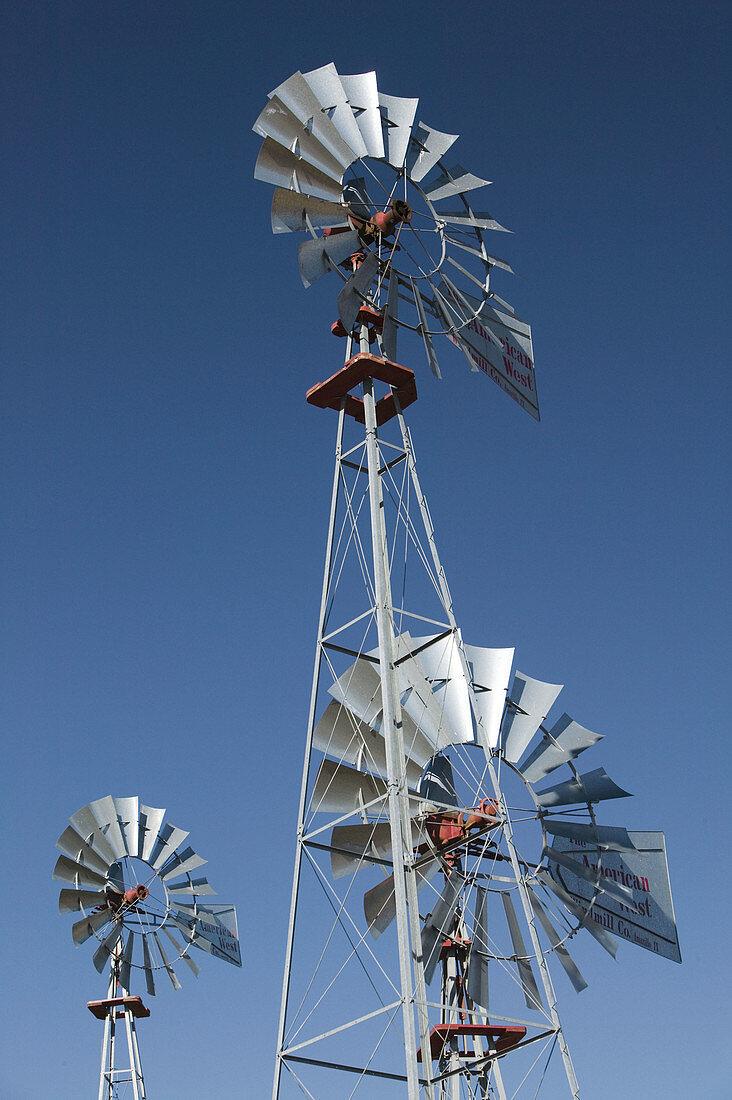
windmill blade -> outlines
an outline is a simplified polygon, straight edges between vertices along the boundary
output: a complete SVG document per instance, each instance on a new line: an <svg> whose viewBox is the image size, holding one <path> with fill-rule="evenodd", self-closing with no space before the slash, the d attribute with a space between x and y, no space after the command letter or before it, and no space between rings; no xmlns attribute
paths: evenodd
<svg viewBox="0 0 732 1100"><path fill-rule="evenodd" d="M398 275L390 269L389 283L386 304L384 312L384 319L381 343L384 356L391 361L396 361L397 351L397 344L399 285Z"/></svg>
<svg viewBox="0 0 732 1100"><path fill-rule="evenodd" d="M139 816L138 857L149 862L155 844L158 838L165 814L165 809L155 808L141 804Z"/></svg>
<svg viewBox="0 0 732 1100"><path fill-rule="evenodd" d="M439 221L450 225L491 230L505 232L513 232L500 224L486 212L474 212L466 210L454 212L446 212L441 210L436 213Z"/></svg>
<svg viewBox="0 0 732 1100"><path fill-rule="evenodd" d="M437 754L427 765L418 787L419 795L428 802L434 802L443 806L455 807L459 805L456 792L452 767L449 759L441 754Z"/></svg>
<svg viewBox="0 0 732 1100"><path fill-rule="evenodd" d="M365 805L377 799L384 799L388 792L388 786L384 780L363 773L345 765L326 758L321 763L316 779L311 801L314 812L321 812L341 814L359 810ZM373 812L379 812L377 807Z"/></svg>
<svg viewBox="0 0 732 1100"><path fill-rule="evenodd" d="M349 257L360 250L361 242L358 233L354 230L353 230L307 241L300 244L298 252L298 264L303 285L307 288L320 278Z"/></svg>
<svg viewBox="0 0 732 1100"><path fill-rule="evenodd" d="M375 252L370 252L339 293L337 301L339 318L347 332L351 332L355 324L360 309L378 271L378 258Z"/></svg>
<svg viewBox="0 0 732 1100"><path fill-rule="evenodd" d="M453 197L490 184L491 181L484 180L468 172L459 165L447 170L443 170L442 174L430 185L430 189L425 192L427 198L432 202L449 197Z"/></svg>
<svg viewBox="0 0 732 1100"><path fill-rule="evenodd" d="M404 166L412 128L419 100L390 96L379 92L379 105L385 131L386 161L398 170Z"/></svg>
<svg viewBox="0 0 732 1100"><path fill-rule="evenodd" d="M342 177L344 169L337 159L329 152L286 105L274 94L251 128L263 138L269 137L319 171L333 180L339 183Z"/></svg>
<svg viewBox="0 0 732 1100"><path fill-rule="evenodd" d="M592 803L617 798L630 796L629 792L625 791L612 781L603 768L599 768L571 780L535 792L535 797L540 806L547 807L585 802Z"/></svg>
<svg viewBox="0 0 732 1100"><path fill-rule="evenodd" d="M433 695L441 712L441 721L449 727L462 743L472 742L474 738L470 694L459 645L459 638L451 633L444 638L438 635L412 638L413 645L419 651L419 659L432 688Z"/></svg>
<svg viewBox="0 0 732 1100"><path fill-rule="evenodd" d="M341 204L298 194L282 188L275 188L271 212L272 233L306 231L312 228L319 229L349 226L348 209Z"/></svg>
<svg viewBox="0 0 732 1100"><path fill-rule="evenodd" d="M168 927L164 925L163 931L167 937L177 954L180 960L186 964L196 978L200 973L200 967L186 954L187 948L180 944L178 942Z"/></svg>
<svg viewBox="0 0 732 1100"><path fill-rule="evenodd" d="M122 798L113 798L117 818L125 849L125 854L136 857L138 852L139 840L139 800L137 796Z"/></svg>
<svg viewBox="0 0 732 1100"><path fill-rule="evenodd" d="M93 811L93 804L87 804L69 818L71 826L92 848L110 864L119 857L115 851L109 839L105 836ZM113 802L109 797L109 803Z"/></svg>
<svg viewBox="0 0 732 1100"><path fill-rule="evenodd" d="M270 93L270 98L277 97L312 133L319 143L333 155L344 170L358 157L358 153L344 140L329 117L312 88L299 70Z"/></svg>
<svg viewBox="0 0 732 1100"><path fill-rule="evenodd" d="M120 984L123 990L129 993L130 989L131 973L135 937L132 932L128 931L127 939L125 945L120 967Z"/></svg>
<svg viewBox="0 0 732 1100"><path fill-rule="evenodd" d="M146 986L147 991L150 996L155 996L156 992L154 979L153 968L149 946L147 940L147 935L142 935L143 957L143 968L145 976Z"/></svg>
<svg viewBox="0 0 732 1100"><path fill-rule="evenodd" d="M454 918L460 900L461 892L465 884L465 878L454 868L447 878L442 891L432 911L427 917L422 929L421 942L425 981L428 985L432 980L439 959L441 946L445 936L451 935L454 929Z"/></svg>
<svg viewBox="0 0 732 1100"><path fill-rule="evenodd" d="M393 873L366 893L364 897L364 912L369 931L374 939L378 938L392 922L396 915L396 906ZM440 861L435 858L426 861L415 872L417 890L421 890L439 871L441 867Z"/></svg>
<svg viewBox="0 0 732 1100"><path fill-rule="evenodd" d="M121 922L115 922L115 924L96 951L93 957L93 963L96 970L101 974L108 962L109 958L114 952L122 936L122 926Z"/></svg>
<svg viewBox="0 0 732 1100"><path fill-rule="evenodd" d="M590 866L578 862L560 850L551 847L545 846L542 853L549 861L565 868L579 878L587 882L601 893L609 895L632 909L634 908L634 899L632 889L603 874L601 867L594 869Z"/></svg>
<svg viewBox="0 0 732 1100"><path fill-rule="evenodd" d="M451 147L459 136L446 134L430 127L420 121L416 129L412 134L410 153L407 162L409 175L413 181L417 182L421 181Z"/></svg>
<svg viewBox="0 0 732 1100"><path fill-rule="evenodd" d="M472 244L458 239L445 232L445 241L452 246L456 247L479 258L491 266L495 266L512 274L516 274L508 263L508 262L487 253L483 244L479 249Z"/></svg>
<svg viewBox="0 0 732 1100"><path fill-rule="evenodd" d="M79 946L95 934L101 928L114 918L114 913L109 907L105 906L103 910L87 914L80 920L74 923L72 927L72 937L75 945Z"/></svg>
<svg viewBox="0 0 732 1100"><path fill-rule="evenodd" d="M118 820L115 802L111 796L106 796L87 805L96 823L98 830L102 832L113 852L116 859L123 858L127 853L124 838ZM89 840L91 846L97 848L93 838ZM70 822L74 827L74 819L70 817Z"/></svg>
<svg viewBox="0 0 732 1100"><path fill-rule="evenodd" d="M343 184L343 191L342 200L356 217L369 221L372 215L377 208L370 200L364 177L355 177Z"/></svg>
<svg viewBox="0 0 732 1100"><path fill-rule="evenodd" d="M331 875L336 879L355 872L363 866L371 866L370 859L392 861L391 831L390 822L338 826L334 827L331 834ZM424 834L416 821L411 822L411 848L415 848L423 838Z"/></svg>
<svg viewBox="0 0 732 1100"><path fill-rule="evenodd" d="M555 954L573 986L578 993L587 988L587 983L572 958L553 925L550 919L533 890L529 886L529 897L532 907L542 926L546 935L554 950Z"/></svg>
<svg viewBox="0 0 732 1100"><path fill-rule="evenodd" d="M454 267L458 270L469 280L482 290L486 291L488 287L490 266L486 263L486 274L483 279L479 279L455 259L448 255L447 260ZM506 303L506 307L510 309Z"/></svg>
<svg viewBox="0 0 732 1100"><path fill-rule="evenodd" d="M313 743L316 748L343 763L366 768L382 777L387 777L386 747L383 736L364 723L360 722L344 705L334 700L327 707L316 727L313 736ZM422 767L409 759L406 763L408 781L413 787L420 781Z"/></svg>
<svg viewBox="0 0 732 1100"><path fill-rule="evenodd" d="M554 836L564 837L590 847L621 852L632 853L638 851L625 828L596 825L558 819L544 818L542 823L545 829Z"/></svg>
<svg viewBox="0 0 732 1100"><path fill-rule="evenodd" d="M327 115L346 144L353 152L352 160L367 155L367 148L348 101L347 94L334 64L330 63L318 69L302 75L319 101L321 111Z"/></svg>
<svg viewBox="0 0 732 1100"><path fill-rule="evenodd" d="M215 895L216 891L211 887L206 878L202 877L197 879L187 880L183 883L166 885L167 893L172 896L191 895L201 896L204 895Z"/></svg>
<svg viewBox="0 0 732 1100"><path fill-rule="evenodd" d="M449 321L448 329L462 331L468 324L473 330L476 326L476 318L481 311L481 302L471 299L460 291L443 271L440 284L435 289L435 301L443 315L447 314ZM482 326L485 330L485 335L499 350L503 350L500 339L486 326Z"/></svg>
<svg viewBox="0 0 732 1100"><path fill-rule="evenodd" d="M80 911L84 909L91 909L108 903L108 897L106 891L102 891L67 889L61 889L59 896L59 912L63 913Z"/></svg>
<svg viewBox="0 0 732 1100"><path fill-rule="evenodd" d="M174 851L189 835L188 831L182 830L167 822L160 830L151 854L149 861L153 870L159 870Z"/></svg>
<svg viewBox="0 0 732 1100"><path fill-rule="evenodd" d="M173 987L174 991L179 991L181 987L180 983L166 955L157 933L153 932L149 934L155 943L164 967Z"/></svg>
<svg viewBox="0 0 732 1100"><path fill-rule="evenodd" d="M502 726L502 744L504 757L511 763L517 762L534 736L562 689L563 685L549 684L529 677L517 671L508 698Z"/></svg>
<svg viewBox="0 0 732 1100"><path fill-rule="evenodd" d="M228 904L216 904L214 905L201 905L196 908L194 917L180 911L173 913L171 919L176 926L190 937L192 945L207 953L241 967L241 955L238 936L238 928L235 907Z"/></svg>
<svg viewBox="0 0 732 1100"><path fill-rule="evenodd" d="M514 654L514 649L491 649L465 645L465 656L472 670L472 686L477 721L476 726L477 739L485 749L493 749L499 744L501 716L502 717Z"/></svg>
<svg viewBox="0 0 732 1100"><path fill-rule="evenodd" d="M53 879L69 883L78 888L96 889L103 889L107 884L107 878L92 870L75 862L63 855L58 858L52 875Z"/></svg>
<svg viewBox="0 0 732 1100"><path fill-rule="evenodd" d="M434 376L438 378L442 377L431 337L428 330L423 301L418 287L414 278L410 276L410 282L419 319L419 330L423 340L430 368Z"/></svg>
<svg viewBox="0 0 732 1100"><path fill-rule="evenodd" d="M530 783L535 783L560 766L574 759L587 749L603 739L603 735L597 734L581 726L565 713L536 747L519 769L525 780Z"/></svg>
<svg viewBox="0 0 732 1100"><path fill-rule="evenodd" d="M376 73L374 71L355 75L340 75L340 80L346 94L364 143L368 156L380 159L384 157L384 148Z"/></svg>
<svg viewBox="0 0 732 1100"><path fill-rule="evenodd" d="M415 654L417 646L407 631L396 637L395 642L398 659L396 668L401 698L402 711L408 714L433 747L430 756L453 744L467 743L473 740L472 723L459 727L451 727L446 720L438 700L435 696L419 654Z"/></svg>
<svg viewBox="0 0 732 1100"><path fill-rule="evenodd" d="M341 185L306 162L269 137L264 140L255 165L254 175L255 179L310 196L336 202L341 199Z"/></svg>
<svg viewBox="0 0 732 1100"><path fill-rule="evenodd" d="M159 876L162 882L169 878L184 874L205 864L207 860L201 857L189 846L181 853L175 852L159 871Z"/></svg>
<svg viewBox="0 0 732 1100"><path fill-rule="evenodd" d="M487 891L481 887L476 887L475 898L475 911L472 940L469 956L467 974L467 993L473 1003L488 1013L489 1007L489 981L488 964L490 953L487 929Z"/></svg>
<svg viewBox="0 0 732 1100"><path fill-rule="evenodd" d="M527 953L511 896L508 892L500 891L502 901L512 944L520 982L523 990L526 1005L531 1009L543 1009L543 1003L541 999L531 963Z"/></svg>
<svg viewBox="0 0 732 1100"><path fill-rule="evenodd" d="M594 918L593 913L579 905L576 901L560 884L555 881L549 872L541 868L537 873L537 877L545 887L553 892L556 896L589 933L593 936L610 955L615 959L619 942L605 930Z"/></svg>
<svg viewBox="0 0 732 1100"><path fill-rule="evenodd" d="M106 874L111 862L99 854L88 844L87 844L70 825L59 838L55 846L70 859L79 864L85 866L102 875Z"/></svg>

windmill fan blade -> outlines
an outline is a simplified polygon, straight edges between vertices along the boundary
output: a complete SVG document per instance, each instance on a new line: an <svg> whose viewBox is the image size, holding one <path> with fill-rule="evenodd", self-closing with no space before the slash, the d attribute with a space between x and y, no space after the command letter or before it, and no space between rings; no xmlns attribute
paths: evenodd
<svg viewBox="0 0 732 1100"><path fill-rule="evenodd" d="M391 841L391 828L388 822L335 826L331 835L331 872L334 879L353 873L362 866L371 866L371 859L391 861L392 852ZM416 847L423 835L419 826L414 820L411 825L411 848Z"/></svg>
<svg viewBox="0 0 732 1100"><path fill-rule="evenodd" d="M254 124L253 131L265 138L269 137L316 169L336 182L340 182L344 169L337 159L329 152L286 105L275 94L269 101Z"/></svg>
<svg viewBox="0 0 732 1100"><path fill-rule="evenodd" d="M165 809L150 807L140 804L139 825L138 850L139 857L147 862L150 860L153 849L163 823Z"/></svg>
<svg viewBox="0 0 732 1100"><path fill-rule="evenodd" d="M188 895L215 895L216 891L211 887L206 878L201 878L188 880L181 884L166 884L166 888L169 895L173 896Z"/></svg>
<svg viewBox="0 0 732 1100"><path fill-rule="evenodd" d="M102 831L106 840L110 846L116 859L122 859L127 853L125 843L118 820L115 802L111 796L107 796L89 804L89 809L97 824L98 829ZM89 842L93 847L97 847L93 838ZM74 824L73 817L70 823Z"/></svg>
<svg viewBox="0 0 732 1100"><path fill-rule="evenodd" d="M437 212L437 216L441 222L462 227L485 229L504 232L512 232L501 225L486 212L468 212L467 210L454 212L445 212L441 210Z"/></svg>
<svg viewBox="0 0 732 1100"><path fill-rule="evenodd" d="M453 733L452 742L468 743L474 740L469 687L466 679L462 657L456 636L451 633L444 637L438 635L412 638L413 646L419 650L419 660L431 685L433 694L441 713L441 720Z"/></svg>
<svg viewBox="0 0 732 1100"><path fill-rule="evenodd" d="M109 894L105 891L78 890L70 889L61 889L59 896L59 913L82 911L82 909L93 909L107 904L109 900Z"/></svg>
<svg viewBox="0 0 732 1100"><path fill-rule="evenodd" d="M191 939L192 945L207 953L241 967L241 955L238 936L238 928L235 907L227 904L198 905L193 916L187 916L191 909L186 906L187 912L177 911L171 917L173 923Z"/></svg>
<svg viewBox="0 0 732 1100"><path fill-rule="evenodd" d="M430 190L426 191L426 197L432 202L449 197L453 197L489 184L491 181L484 180L468 172L460 166L456 166L443 172L440 177L433 182Z"/></svg>
<svg viewBox="0 0 732 1100"><path fill-rule="evenodd" d="M488 959L490 954L487 929L487 891L477 886L476 893L474 925L467 970L467 992L473 1003L488 1013L489 1005L489 986Z"/></svg>
<svg viewBox="0 0 732 1100"><path fill-rule="evenodd" d="M340 75L340 81L345 91L366 149L367 155L379 159L384 158L384 148L376 73L372 72L354 75Z"/></svg>
<svg viewBox="0 0 732 1100"><path fill-rule="evenodd" d="M338 315L346 331L350 332L355 325L358 313L369 289L378 271L378 256L373 252L368 254L357 270L349 279L339 294L337 299L338 309Z"/></svg>
<svg viewBox="0 0 732 1100"><path fill-rule="evenodd" d="M138 852L139 836L139 800L136 796L124 798L113 798L116 813L125 849L125 854L136 857Z"/></svg>
<svg viewBox="0 0 732 1100"><path fill-rule="evenodd" d="M429 802L435 802L441 805L457 807L458 801L452 768L449 758L438 753L428 764L419 785L419 795Z"/></svg>
<svg viewBox="0 0 732 1100"><path fill-rule="evenodd" d="M96 852L111 864L118 856L109 840L105 836L101 830L99 823L93 812L92 804L87 804L69 818L71 826Z"/></svg>
<svg viewBox="0 0 732 1100"><path fill-rule="evenodd" d="M411 129L415 116L419 100L391 96L379 93L379 106L384 123L386 142L386 158L389 164L398 169L402 168L404 164L411 134Z"/></svg>
<svg viewBox="0 0 732 1100"><path fill-rule="evenodd" d="M517 671L508 698L502 726L502 743L504 757L511 763L517 762L534 736L562 689L563 685L550 684L529 677Z"/></svg>
<svg viewBox="0 0 732 1100"><path fill-rule="evenodd" d="M364 897L364 912L369 931L374 939L378 938L393 921L396 914L396 908L393 873L366 893ZM441 865L438 859L427 860L415 873L417 890L421 889L439 872Z"/></svg>
<svg viewBox="0 0 732 1100"><path fill-rule="evenodd" d="M272 233L306 231L310 228L319 229L349 226L347 207L340 204L303 195L281 188L275 188L271 213Z"/></svg>
<svg viewBox="0 0 732 1100"><path fill-rule="evenodd" d="M122 990L129 993L130 989L132 958L133 960L134 942L135 937L132 932L128 932L120 967L120 983Z"/></svg>
<svg viewBox="0 0 732 1100"><path fill-rule="evenodd" d="M486 264L486 274L482 279L477 277L451 256L447 256L448 262L479 288L483 291L487 291L489 282L490 265ZM513 312L508 303L503 303L506 308ZM498 297L492 294L492 297Z"/></svg>
<svg viewBox="0 0 732 1100"><path fill-rule="evenodd" d="M312 796L312 805L314 812L324 812L341 814L359 810L365 805L377 799L384 799L389 791L384 780L363 773L345 765L326 758L321 763L316 779Z"/></svg>
<svg viewBox="0 0 732 1100"><path fill-rule="evenodd" d="M384 738L369 726L361 722L342 704L334 700L327 707L317 725L313 735L313 743L316 748L343 763L364 767L385 778L387 774L386 751ZM422 768L410 759L406 762L408 782L414 787L419 782Z"/></svg>
<svg viewBox="0 0 732 1100"><path fill-rule="evenodd" d="M511 896L508 892L500 891L512 944L520 982L523 990L526 1005L532 1009L543 1009L543 1004L538 989L532 966L527 953Z"/></svg>
<svg viewBox="0 0 732 1100"><path fill-rule="evenodd" d="M75 862L62 854L58 859L53 872L53 879L70 883L79 888L94 888L103 889L107 883L107 878Z"/></svg>
<svg viewBox="0 0 732 1100"><path fill-rule="evenodd" d="M74 923L72 927L72 937L75 945L79 946L95 934L101 928L114 918L113 911L106 906L103 910L87 914L80 920Z"/></svg>
<svg viewBox="0 0 732 1100"><path fill-rule="evenodd" d="M151 956L146 934L142 936L143 956L143 967L145 975L146 987L147 991L150 996L155 996L156 993Z"/></svg>
<svg viewBox="0 0 732 1100"><path fill-rule="evenodd" d="M514 649L490 649L466 645L465 650L466 659L472 668L474 702L477 718L477 737L484 748L493 749L498 745L500 733L500 724L505 702L514 654Z"/></svg>
<svg viewBox="0 0 732 1100"><path fill-rule="evenodd" d="M180 983L166 955L157 933L153 932L150 934L155 943L164 967L173 987L174 990L179 991L181 987Z"/></svg>
<svg viewBox="0 0 732 1100"><path fill-rule="evenodd" d="M397 351L397 329L399 289L399 279L397 274L390 270L389 284L386 305L384 312L384 319L381 343L384 356L391 361L396 361Z"/></svg>
<svg viewBox="0 0 732 1100"><path fill-rule="evenodd" d="M584 728L564 714L537 746L519 769L525 780L533 784L563 764L577 757L604 737Z"/></svg>
<svg viewBox="0 0 732 1100"><path fill-rule="evenodd" d="M638 851L625 828L596 825L558 819L544 818L543 823L546 830L554 836L558 836L574 840L583 845L587 845L591 847L630 853Z"/></svg>
<svg viewBox="0 0 732 1100"><path fill-rule="evenodd" d="M587 988L587 983L562 942L548 915L531 888L529 888L529 898L533 909L541 924L548 939L551 944L558 959L575 989L578 993Z"/></svg>
<svg viewBox="0 0 732 1100"><path fill-rule="evenodd" d="M446 232L445 237L446 242L450 245L458 248L482 260L491 266L495 266L512 274L516 274L508 263L508 262L487 253L483 244L480 249L464 241L460 240Z"/></svg>
<svg viewBox="0 0 732 1100"><path fill-rule="evenodd" d="M426 318L423 301L418 287L414 278L410 276L410 281L419 320L419 330L422 336L430 368L433 374L437 378L442 378L441 374L431 337L429 333Z"/></svg>
<svg viewBox="0 0 732 1100"><path fill-rule="evenodd" d="M455 914L466 879L454 868L446 880L442 891L431 913L427 916L422 930L421 941L425 981L429 984L432 980L439 958L443 939L453 933Z"/></svg>
<svg viewBox="0 0 732 1100"><path fill-rule="evenodd" d="M367 155L367 148L349 104L347 94L334 64L330 63L316 70L303 74L306 81L319 101L321 109L328 116L346 144L354 153L354 158Z"/></svg>
<svg viewBox="0 0 732 1100"><path fill-rule="evenodd" d="M578 904L574 898L558 884L546 870L541 869L537 872L537 877L545 887L552 891L580 923L601 945L612 957L616 957L618 941L596 922L592 913Z"/></svg>
<svg viewBox="0 0 732 1100"><path fill-rule="evenodd" d="M72 827L68 827L56 843L56 847L74 862L83 865L100 874L105 875L110 865L111 861L100 855L89 845L84 841Z"/></svg>
<svg viewBox="0 0 732 1100"><path fill-rule="evenodd" d="M97 972L102 973L106 966L110 956L115 950L119 941L122 936L122 927L119 922L115 922L115 926L110 931L96 951L93 957L93 963Z"/></svg>
<svg viewBox="0 0 732 1100"><path fill-rule="evenodd" d="M186 964L196 978L200 973L200 967L189 957L184 948L175 938L166 925L163 930L181 961Z"/></svg>
<svg viewBox="0 0 732 1100"><path fill-rule="evenodd" d="M189 833L170 824L166 823L160 830L150 856L149 861L153 870L159 870L179 845L188 837Z"/></svg>
<svg viewBox="0 0 732 1100"><path fill-rule="evenodd" d="M629 792L625 791L612 781L602 767L579 777L536 792L535 797L541 806L547 807L585 802L594 802L630 796Z"/></svg>
<svg viewBox="0 0 732 1100"><path fill-rule="evenodd" d="M446 134L432 128L419 121L416 131L412 135L410 155L407 162L411 179L416 182L421 181L451 147L459 136Z"/></svg>
<svg viewBox="0 0 732 1100"><path fill-rule="evenodd" d="M554 848L545 846L543 853L551 863L564 867L579 878L589 883L601 893L607 894L631 908L634 906L634 901L632 889L613 879L602 874L601 868L595 870L591 866L580 863L573 859L565 853Z"/></svg>
<svg viewBox="0 0 732 1100"><path fill-rule="evenodd" d="M187 847L182 853L175 852L160 870L159 874L162 881L172 877L184 874L205 864L207 861L194 852L191 847Z"/></svg>
<svg viewBox="0 0 732 1100"><path fill-rule="evenodd" d="M354 215L366 221L370 219L376 208L369 200L368 192L364 177L355 177L346 182L343 187L343 201Z"/></svg>
<svg viewBox="0 0 732 1100"><path fill-rule="evenodd" d="M350 256L359 251L361 244L359 236L355 229L347 232L307 241L300 244L298 252L298 261L302 282L306 288Z"/></svg>
<svg viewBox="0 0 732 1100"><path fill-rule="evenodd" d="M338 202L341 197L341 185L322 172L311 166L268 136L264 141L255 165L254 176L258 180L317 198Z"/></svg>
<svg viewBox="0 0 732 1100"><path fill-rule="evenodd" d="M277 97L312 133L319 143L333 155L344 170L357 159L358 153L345 142L329 117L312 88L301 72L298 71L270 93L270 98Z"/></svg>

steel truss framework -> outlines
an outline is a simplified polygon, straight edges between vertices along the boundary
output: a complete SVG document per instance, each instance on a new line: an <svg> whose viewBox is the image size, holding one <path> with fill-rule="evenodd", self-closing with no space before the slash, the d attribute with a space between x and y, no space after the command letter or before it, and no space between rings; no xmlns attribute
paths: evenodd
<svg viewBox="0 0 732 1100"><path fill-rule="evenodd" d="M97 1017L104 1020L98 1100L119 1100L123 1097L130 1097L134 1100L147 1100L141 1058L136 1030L136 1017L150 1015L137 997L131 997L120 981L122 958L121 950L117 949L110 958L110 978L107 1000L102 1002L90 1002L89 1007Z"/></svg>
<svg viewBox="0 0 732 1100"><path fill-rule="evenodd" d="M424 823L435 810L435 788L416 794L414 755L404 738L416 738L402 672L444 639L454 639L466 684L472 679L424 492L419 482L411 437L400 407L388 426L376 428L376 382L368 377L362 388L364 426L348 418L341 403L336 434L335 463L298 822L273 1099L408 1095L409 1100L505 1099L518 1095L580 1095L562 1026L528 881L530 870L515 841L515 822L534 815L535 808L510 804L503 790L509 771L495 747L445 742L444 750L462 794L456 800L466 811L491 800L490 814L474 822L470 833L436 846ZM490 891L504 903L513 942L507 950L497 945L497 931L484 928L486 969L496 970L489 1011L471 998L476 969L466 985L465 954L479 927L466 927L464 909L453 901L445 923L436 918L451 883L464 891ZM370 705L382 742L369 741L369 728L355 716L348 695L355 668L369 663L378 676ZM364 925L363 894L374 881L366 908L383 895L394 919ZM370 829L371 844L351 845L347 829ZM323 708L331 696L334 721L324 732ZM425 957L430 921L434 929L432 959ZM470 695L475 730L479 722L473 686ZM438 952L441 981L430 987ZM368 334L362 329L360 351L368 351ZM352 737L343 736L343 722L350 723Z"/></svg>

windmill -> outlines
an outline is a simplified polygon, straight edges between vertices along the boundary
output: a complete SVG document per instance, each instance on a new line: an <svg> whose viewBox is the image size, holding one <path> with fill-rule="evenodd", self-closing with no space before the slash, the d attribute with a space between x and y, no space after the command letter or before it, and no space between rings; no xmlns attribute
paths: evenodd
<svg viewBox="0 0 732 1100"><path fill-rule="evenodd" d="M236 911L232 905L199 900L216 894L205 877L191 877L206 861L189 846L183 847L189 833L164 821L166 810L143 805L137 797L105 797L86 805L72 815L57 843L60 852L52 877L71 886L60 890L59 912L83 914L71 927L75 946L94 940L93 966L101 975L109 966L109 983L106 999L87 1002L92 1015L105 1022L98 1100L114 1100L128 1085L135 1100L145 1100L146 1094L135 1021L150 1015L140 996L131 994L133 977L143 979L148 995L156 995L156 980L164 974L176 991L182 988L173 964L181 961L197 977L200 969L188 952L192 946L241 967ZM126 1041L127 1061L116 1039L121 1030Z"/></svg>
<svg viewBox="0 0 732 1100"><path fill-rule="evenodd" d="M272 230L307 234L297 253L305 287L332 273L342 282L331 332L345 341L344 367L306 393L309 404L337 412L334 477L301 792L273 1098L375 1095L446 1100L581 1093L559 1015L550 965L553 959L577 992L587 985L569 948L584 931L613 956L621 939L680 962L663 835L602 825L596 817L597 804L628 796L599 766L578 760L602 739L565 713L550 717L562 687L513 670L515 651L464 643L457 621L403 411L418 398L414 372L397 361L397 335L410 329L421 339L432 375L442 376L434 344L443 336L462 352L472 372L484 372L536 420L539 416L530 328L492 288L493 271L512 271L487 245L486 234L507 232L489 213L472 208L473 194L488 183L447 158L457 138L418 121L418 101L383 94L373 73L344 76L332 65L292 76L274 90L253 128L263 139L254 177L273 185Z"/></svg>

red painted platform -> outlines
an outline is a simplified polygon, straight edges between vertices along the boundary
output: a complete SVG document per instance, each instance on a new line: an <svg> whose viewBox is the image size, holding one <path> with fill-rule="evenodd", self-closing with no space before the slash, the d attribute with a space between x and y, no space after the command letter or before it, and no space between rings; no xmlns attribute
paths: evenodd
<svg viewBox="0 0 732 1100"><path fill-rule="evenodd" d="M128 1011L136 1018L145 1018L150 1016L150 1011L143 1003L139 996L128 996L96 1001L91 1001L86 1004L88 1008L96 1018L103 1020L107 1017L109 1010L113 1008L119 1008ZM117 1018L122 1017L122 1012L117 1012Z"/></svg>
<svg viewBox="0 0 732 1100"><path fill-rule="evenodd" d="M345 397L345 412L361 423L365 422L363 400L352 395L350 391L370 376L394 388L401 409L405 408L417 399L416 383L413 370L369 353L361 352L351 358L342 369L326 381L316 385L307 391L306 400L317 407L339 410ZM377 425L385 423L398 413L393 393L378 400L375 405Z"/></svg>
<svg viewBox="0 0 732 1100"><path fill-rule="evenodd" d="M430 1047L432 1059L436 1059L441 1056L448 1041L456 1037L481 1037L487 1039L490 1048L498 1054L518 1044L526 1036L526 1028L521 1026L475 1025L458 1023L437 1025L430 1030ZM462 1057L472 1057L463 1049L456 1052ZM417 1053L418 1062L422 1060L421 1047Z"/></svg>

